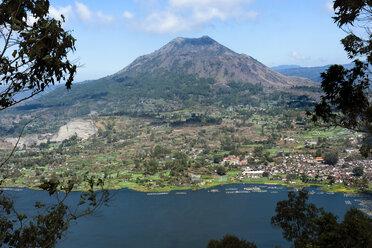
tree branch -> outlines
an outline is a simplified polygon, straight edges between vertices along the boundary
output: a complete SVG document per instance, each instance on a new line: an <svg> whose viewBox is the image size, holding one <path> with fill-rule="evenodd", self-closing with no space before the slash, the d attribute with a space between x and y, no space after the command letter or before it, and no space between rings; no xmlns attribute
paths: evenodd
<svg viewBox="0 0 372 248"><path fill-rule="evenodd" d="M18 101L15 101L9 104L11 105L8 106L0 107L0 111L12 106L19 103L31 98L36 95L43 91L44 90L39 90L34 92L29 96L25 97Z"/></svg>
<svg viewBox="0 0 372 248"><path fill-rule="evenodd" d="M13 31L13 29L12 25L11 25L10 30L4 45L4 48L0 56L1 59L4 55L8 47L9 41ZM16 15L19 11L21 6L21 2L20 0L16 13L15 13ZM13 22L12 24L14 24L14 20Z"/></svg>

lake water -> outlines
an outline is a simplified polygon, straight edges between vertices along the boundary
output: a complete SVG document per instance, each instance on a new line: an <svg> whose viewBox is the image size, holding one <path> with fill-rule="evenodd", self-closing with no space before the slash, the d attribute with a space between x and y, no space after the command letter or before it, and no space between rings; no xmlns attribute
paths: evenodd
<svg viewBox="0 0 372 248"><path fill-rule="evenodd" d="M281 229L273 228L270 224L270 219L275 213L276 202L287 199L288 188L281 186L253 185L244 184L213 187L213 192L209 189L194 191L175 191L162 195L151 195L126 189L110 192L112 199L109 207L103 207L93 215L79 219L76 224L72 224L66 236L56 247L62 248L87 247L93 248L97 247L115 247L188 248L206 247L209 239L216 238L221 238L227 233L236 235L241 238L254 242L260 247L291 246L282 237ZM344 196L344 194L329 194L319 191L314 188L309 188L314 194L309 196L310 201L323 208L341 217L352 206L358 207L360 196ZM26 189L18 192L6 192L13 195L20 210L27 211L26 207L36 200L46 202L50 197L44 192ZM247 188L258 187L267 192L229 193L236 190L241 191Z"/></svg>

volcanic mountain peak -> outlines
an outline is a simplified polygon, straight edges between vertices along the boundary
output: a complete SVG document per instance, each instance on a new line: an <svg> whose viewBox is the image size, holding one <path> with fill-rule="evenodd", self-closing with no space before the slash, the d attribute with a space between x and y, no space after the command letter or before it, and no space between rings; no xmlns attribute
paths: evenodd
<svg viewBox="0 0 372 248"><path fill-rule="evenodd" d="M235 53L223 45L222 45L217 42L208 36L203 36L200 38L187 38L179 37L174 39L166 45L157 51L170 51L178 53L201 53L199 52L205 53L209 53L209 55L215 55L219 54L220 55L224 53Z"/></svg>
<svg viewBox="0 0 372 248"><path fill-rule="evenodd" d="M188 45L199 45L197 46L204 45L209 45L218 44L217 42L208 36L205 35L200 38L189 38L179 37L172 40L169 44Z"/></svg>
<svg viewBox="0 0 372 248"><path fill-rule="evenodd" d="M143 74L152 74L160 72L167 72L191 74L200 78L212 78L216 85L225 85L231 82L238 82L255 84L260 83L265 87L274 88L287 88L294 85L308 85L313 83L309 80L300 78L286 77L272 70L250 56L243 54L239 54L220 44L208 36L204 36L200 38L176 38L158 50L150 54L139 57L128 66L111 77L114 79L121 80L122 78L133 77Z"/></svg>

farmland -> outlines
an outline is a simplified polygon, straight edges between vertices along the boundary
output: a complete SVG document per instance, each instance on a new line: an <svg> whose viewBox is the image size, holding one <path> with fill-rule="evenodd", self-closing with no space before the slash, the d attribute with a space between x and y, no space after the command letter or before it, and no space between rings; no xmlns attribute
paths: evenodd
<svg viewBox="0 0 372 248"><path fill-rule="evenodd" d="M258 183L281 184L296 186L317 185L324 186L325 190L348 192L355 192L368 189L371 178L371 160L361 158L357 150L361 135L339 128L328 129L314 125L307 117L304 111L296 110L285 110L273 107L263 108L241 106L218 110L201 107L179 111L158 113L156 116L146 117L122 115L108 116L95 116L89 118L97 128L97 133L88 139L79 139L77 135L58 143L49 140L45 143L17 148L15 154L2 169L1 173L4 187L23 187L36 188L44 180L72 181L75 185L75 190L83 190L87 188L87 178L103 178L106 188L111 189L129 188L141 191L167 191L177 189L197 189L221 184L238 183ZM324 157L328 153L337 153L337 161L333 165L315 162L316 157ZM364 168L363 176L353 176L352 171L357 166ZM1 150L2 159L6 158L10 148L9 144ZM250 172L262 171L266 173L251 176Z"/></svg>

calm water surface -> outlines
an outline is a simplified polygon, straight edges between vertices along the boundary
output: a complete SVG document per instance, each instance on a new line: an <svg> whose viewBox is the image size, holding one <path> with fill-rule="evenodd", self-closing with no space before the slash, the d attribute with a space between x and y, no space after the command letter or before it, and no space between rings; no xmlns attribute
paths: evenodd
<svg viewBox="0 0 372 248"><path fill-rule="evenodd" d="M80 219L71 226L65 238L59 243L58 248L91 247L126 247L177 248L206 247L209 239L216 238L221 238L228 233L236 235L247 240L255 242L260 247L274 247L278 245L289 248L289 243L282 238L281 229L273 228L270 224L270 219L275 213L276 201L287 199L288 188L280 186L273 186L255 185L268 192L253 192L245 194L229 194L232 188L239 190L256 186L240 184L214 187L219 192L213 192L209 189L194 191L186 191L182 194L178 191L173 191L165 195L151 195L126 189L110 192L112 197L109 207L104 207L94 214ZM344 196L344 194L328 194L310 187L309 191L314 190L314 194L309 197L310 201L323 208L341 217L352 206L358 207L360 197L352 196ZM13 192L17 205L26 212L29 205L36 200L46 202L50 197L44 192L29 190L24 190L19 192ZM344 202L349 201L350 206Z"/></svg>

